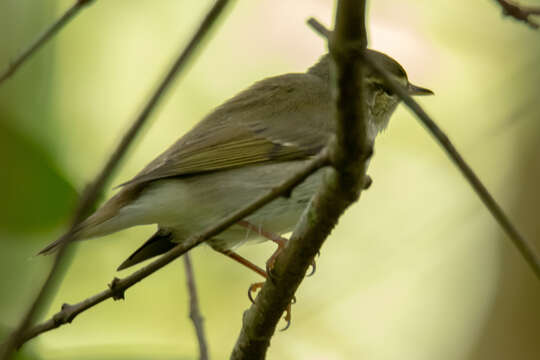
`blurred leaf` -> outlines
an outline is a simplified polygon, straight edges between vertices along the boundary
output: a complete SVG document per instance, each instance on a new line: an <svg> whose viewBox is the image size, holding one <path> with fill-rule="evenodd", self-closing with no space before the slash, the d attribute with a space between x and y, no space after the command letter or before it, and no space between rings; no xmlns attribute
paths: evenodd
<svg viewBox="0 0 540 360"><path fill-rule="evenodd" d="M57 41L54 40L48 43L26 62L8 79L0 85L0 109L4 110L0 114L0 121L4 122L16 120L16 122L11 122L12 126L29 137L35 138L40 144L46 144L47 149L54 149L58 129L56 119L51 116L51 99L54 94L52 90L54 85L54 48ZM51 22L56 17L55 12L56 4L49 2L37 2L29 0L9 0L0 2L0 33L6 36L0 36L0 71L4 70ZM12 113L10 117L5 116L6 110Z"/></svg>
<svg viewBox="0 0 540 360"><path fill-rule="evenodd" d="M45 150L8 125L17 122L4 120L8 116L4 111L0 111L0 154L0 162L4 170L4 174L0 179L0 193L2 197L4 206L0 207L0 228L16 233L26 233L40 231L58 225L73 206L76 196L76 192L73 187L62 175L55 166Z"/></svg>

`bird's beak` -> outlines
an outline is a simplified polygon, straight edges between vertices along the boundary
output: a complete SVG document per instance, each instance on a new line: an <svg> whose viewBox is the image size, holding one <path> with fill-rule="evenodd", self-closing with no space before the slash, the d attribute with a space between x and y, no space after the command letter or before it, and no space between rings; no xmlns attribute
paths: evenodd
<svg viewBox="0 0 540 360"><path fill-rule="evenodd" d="M420 87L409 83L407 87L409 95L415 96L430 95L434 95L434 92L426 88Z"/></svg>

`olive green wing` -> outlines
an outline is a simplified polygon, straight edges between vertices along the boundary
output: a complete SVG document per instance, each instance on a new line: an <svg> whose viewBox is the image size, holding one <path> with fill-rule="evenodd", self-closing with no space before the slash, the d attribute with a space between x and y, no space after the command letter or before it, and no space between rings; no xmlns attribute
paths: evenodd
<svg viewBox="0 0 540 360"><path fill-rule="evenodd" d="M330 134L329 129L321 128L321 124L327 124L329 115L328 102L314 101L322 98L310 93L317 90L317 86L305 86L305 74L289 74L281 77L268 79L256 84L248 91L240 94L219 107L200 123L142 170L136 177L122 185L143 183L160 179L185 176L251 165L287 161L298 159L306 159L318 153L326 144ZM294 91L311 92L306 96L300 96L307 101L299 101L291 107L287 97ZM281 79L285 78L289 91L284 91Z"/></svg>

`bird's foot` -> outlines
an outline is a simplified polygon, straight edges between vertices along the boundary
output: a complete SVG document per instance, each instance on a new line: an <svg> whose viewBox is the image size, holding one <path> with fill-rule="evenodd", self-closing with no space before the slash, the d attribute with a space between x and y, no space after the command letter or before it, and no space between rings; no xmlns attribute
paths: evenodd
<svg viewBox="0 0 540 360"><path fill-rule="evenodd" d="M287 306L285 313L284 319L286 323L286 325L279 331L284 331L288 329L290 326L292 317L291 314L291 309L293 304L296 303L296 297L295 296ZM264 284L264 282L257 282L259 283L255 283L251 284L248 290L248 296L251 302L254 304L255 302L253 295L253 294L261 288Z"/></svg>

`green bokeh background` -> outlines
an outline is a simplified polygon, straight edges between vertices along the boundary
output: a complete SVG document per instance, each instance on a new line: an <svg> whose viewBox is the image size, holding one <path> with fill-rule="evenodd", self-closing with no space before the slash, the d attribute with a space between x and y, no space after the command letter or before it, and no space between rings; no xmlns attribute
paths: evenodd
<svg viewBox="0 0 540 360"><path fill-rule="evenodd" d="M461 176L411 114L401 107L380 139L369 172L375 183L346 214L321 251L316 275L305 280L298 292L291 329L274 337L268 359L540 359L540 285ZM0 86L0 157L3 170L0 179L0 326L4 331L14 326L48 270L52 258L33 256L39 249L64 231L80 190L96 174L178 50L186 41L212 1L164 0L100 1L86 9L12 78ZM412 82L434 89L436 96L419 100L445 130L524 234L540 246L540 112L540 32L502 16L495 1L382 0L369 2L370 47L387 52L404 65ZM325 43L303 23L311 15L331 25L334 2L327 0L265 0L235 2L191 65L167 95L113 180L113 185L125 181L224 100L263 77L308 68L325 50ZM19 358L46 359L196 359L197 346L188 311L183 264L178 260L128 291L124 302L106 302L77 317L73 323L28 342ZM214 359L227 358L239 332L242 313L249 305L245 290L258 277L204 246L192 252L211 353ZM151 226L131 229L79 245L49 310L41 316L51 316L63 302L77 302L103 289L116 274L114 268L155 230ZM1 68L73 2L61 1L8 0L0 2L0 64ZM240 253L262 264L274 249L271 244L244 247Z"/></svg>

